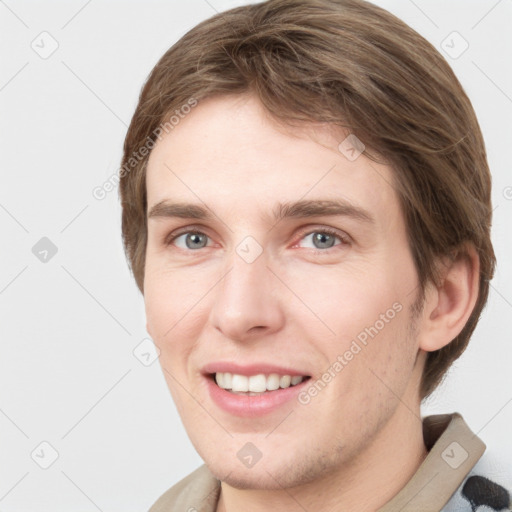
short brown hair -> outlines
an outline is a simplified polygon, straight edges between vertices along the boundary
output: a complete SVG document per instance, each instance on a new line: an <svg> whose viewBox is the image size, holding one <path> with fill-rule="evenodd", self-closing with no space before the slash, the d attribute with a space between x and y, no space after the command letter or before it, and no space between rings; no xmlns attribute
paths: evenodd
<svg viewBox="0 0 512 512"><path fill-rule="evenodd" d="M253 93L274 118L288 124L315 122L327 123L347 129L365 143L368 156L378 157L391 166L394 172L394 185L398 193L422 294L428 281L437 282L436 263L439 257L463 251L466 243L474 244L480 260L479 292L476 306L462 331L448 346L428 354L420 390L421 398L428 396L440 382L447 369L466 347L488 297L489 281L494 274L495 258L490 238L491 215L491 181L483 138L471 103L447 62L433 46L405 23L383 9L363 0L270 0L266 2L231 9L202 22L187 33L163 55L150 74L144 86L125 139L120 182L123 240L126 254L139 289L143 292L147 226L146 169L148 153L162 133L174 127L167 119L174 113L178 123L187 106L215 95Z"/></svg>

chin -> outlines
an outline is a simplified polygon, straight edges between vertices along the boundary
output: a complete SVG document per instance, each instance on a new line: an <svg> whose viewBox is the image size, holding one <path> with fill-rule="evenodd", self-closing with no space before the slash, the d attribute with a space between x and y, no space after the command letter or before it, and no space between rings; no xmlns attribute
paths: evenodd
<svg viewBox="0 0 512 512"><path fill-rule="evenodd" d="M237 468L224 475L223 482L231 487L241 490L253 489L254 490L281 490L284 488L296 487L297 483L293 477L290 479L289 472L284 470L280 472L274 470L267 472L263 466L258 469L254 468L250 470L246 469L241 470Z"/></svg>
<svg viewBox="0 0 512 512"><path fill-rule="evenodd" d="M213 464L206 463L208 467L215 477L231 487L242 490L248 489L269 490L281 490L284 488L294 488L308 483L318 478L325 472L328 472L333 468L329 467L325 467L320 463L314 464L309 466L305 465L295 465L294 470L291 472L291 465L288 461L282 460L280 464L276 465L275 458L271 464L265 463L261 460L253 468L246 468L237 463L237 461L230 465L226 464L225 457L216 460Z"/></svg>

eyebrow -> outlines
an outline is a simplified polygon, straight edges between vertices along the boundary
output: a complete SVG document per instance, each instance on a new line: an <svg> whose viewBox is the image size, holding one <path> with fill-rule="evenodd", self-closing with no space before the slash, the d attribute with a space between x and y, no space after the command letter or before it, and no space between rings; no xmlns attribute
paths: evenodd
<svg viewBox="0 0 512 512"><path fill-rule="evenodd" d="M305 218L319 216L339 216L350 217L363 222L371 224L375 223L375 219L368 211L345 200L301 200L293 202L278 203L272 212L274 221L278 222L286 218ZM174 218L172 217L203 220L213 220L214 216L210 209L197 204L187 203L174 203L164 200L151 207L148 213L148 218Z"/></svg>

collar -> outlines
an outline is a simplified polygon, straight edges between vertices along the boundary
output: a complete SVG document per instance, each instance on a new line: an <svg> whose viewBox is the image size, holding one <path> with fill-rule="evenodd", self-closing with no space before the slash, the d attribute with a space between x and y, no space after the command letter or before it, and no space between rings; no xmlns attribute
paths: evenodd
<svg viewBox="0 0 512 512"><path fill-rule="evenodd" d="M440 511L446 504L462 483L464 479L484 453L486 446L469 428L459 413L436 415L429 416L423 419L423 433L425 445L429 453L410 480L400 492L385 505L377 512L423 512Z"/></svg>

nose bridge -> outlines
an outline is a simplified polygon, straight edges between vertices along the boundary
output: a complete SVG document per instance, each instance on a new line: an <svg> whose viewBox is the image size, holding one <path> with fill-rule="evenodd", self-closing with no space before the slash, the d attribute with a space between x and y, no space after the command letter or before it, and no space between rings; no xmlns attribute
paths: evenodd
<svg viewBox="0 0 512 512"><path fill-rule="evenodd" d="M273 291L276 285L274 276L267 267L269 263L267 253L248 236L231 253L227 262L225 275L217 287L212 312L212 324L227 337L240 340L245 338L254 327L258 327L260 333L263 328L268 332L278 328L283 318L278 299Z"/></svg>

